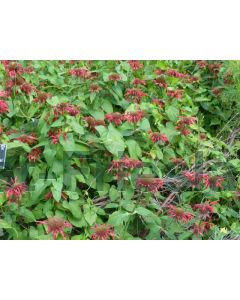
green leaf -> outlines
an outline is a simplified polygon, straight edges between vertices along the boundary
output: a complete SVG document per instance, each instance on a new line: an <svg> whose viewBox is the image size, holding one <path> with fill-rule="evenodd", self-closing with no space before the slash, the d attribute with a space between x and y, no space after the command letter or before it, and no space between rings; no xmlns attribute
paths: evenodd
<svg viewBox="0 0 240 300"><path fill-rule="evenodd" d="M136 159L141 158L142 154L141 148L140 147L136 141L134 140L128 140L126 141L126 145L127 145L130 157L134 158Z"/></svg>
<svg viewBox="0 0 240 300"><path fill-rule="evenodd" d="M130 213L121 211L115 211L114 213L109 216L109 221L108 221L110 225L114 226L118 226L123 224L123 223L127 221L130 215Z"/></svg>
<svg viewBox="0 0 240 300"><path fill-rule="evenodd" d="M176 122L178 119L179 114L179 110L174 106L170 106L166 109L165 113L166 111L166 114L171 121Z"/></svg>
<svg viewBox="0 0 240 300"><path fill-rule="evenodd" d="M0 219L0 228L12 228L12 227L9 223L2 219Z"/></svg>

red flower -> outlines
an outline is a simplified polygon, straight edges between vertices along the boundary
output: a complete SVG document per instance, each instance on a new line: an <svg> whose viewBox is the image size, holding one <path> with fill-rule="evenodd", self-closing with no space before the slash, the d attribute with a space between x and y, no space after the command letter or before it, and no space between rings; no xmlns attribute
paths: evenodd
<svg viewBox="0 0 240 300"><path fill-rule="evenodd" d="M222 91L220 88L215 87L213 88L212 88L211 92L212 90L212 92L216 97L220 95Z"/></svg>
<svg viewBox="0 0 240 300"><path fill-rule="evenodd" d="M94 232L91 237L92 240L109 240L107 239L111 238L113 239L115 235L114 232L114 230L109 226L111 225L105 224L96 224L92 227L91 228Z"/></svg>
<svg viewBox="0 0 240 300"><path fill-rule="evenodd" d="M188 75L186 75L182 73L177 72L176 70L170 69L165 72L166 75L178 78L184 78Z"/></svg>
<svg viewBox="0 0 240 300"><path fill-rule="evenodd" d="M66 113L72 116L75 116L79 114L80 112L79 107L69 103L60 103L54 107L54 120L58 119L58 117L65 114Z"/></svg>
<svg viewBox="0 0 240 300"><path fill-rule="evenodd" d="M4 91L0 91L0 97L5 98L5 99L11 96L12 92L11 90L2 90Z"/></svg>
<svg viewBox="0 0 240 300"><path fill-rule="evenodd" d="M29 95L31 92L36 90L36 88L32 85L28 83L24 83L24 84L20 86L21 91L24 92Z"/></svg>
<svg viewBox="0 0 240 300"><path fill-rule="evenodd" d="M13 178L15 179L11 179L10 183L6 183L6 185L9 187L4 191L6 192L6 196L8 200L8 203L18 203L21 198L23 194L26 190L26 184L24 183L19 183L17 182L17 178Z"/></svg>
<svg viewBox="0 0 240 300"><path fill-rule="evenodd" d="M218 203L218 201L213 202L205 201L207 202L193 205L193 209L199 212L199 213L204 219L209 218L212 216L210 215L214 213L214 207L212 207Z"/></svg>
<svg viewBox="0 0 240 300"><path fill-rule="evenodd" d="M179 208L173 205L169 205L168 208L168 215L172 218L176 219L178 221L183 221L184 223L188 223L189 221L193 219L194 215L193 214L189 212L185 212L182 208Z"/></svg>
<svg viewBox="0 0 240 300"><path fill-rule="evenodd" d="M194 224L192 228L193 234L197 235L201 235L201 236L206 232L212 227L212 223L203 221L200 222L195 224Z"/></svg>
<svg viewBox="0 0 240 300"><path fill-rule="evenodd" d="M58 143L61 136L62 134L65 139L66 137L66 133L62 133L61 129L56 129L58 130L50 130L48 133L49 138L51 139L52 144L56 144Z"/></svg>
<svg viewBox="0 0 240 300"><path fill-rule="evenodd" d="M181 90L168 90L167 92L167 96L169 96L171 98L181 99L183 95L183 91Z"/></svg>
<svg viewBox="0 0 240 300"><path fill-rule="evenodd" d="M141 69L143 66L144 65L137 60L129 60L128 62L132 70L135 71Z"/></svg>
<svg viewBox="0 0 240 300"><path fill-rule="evenodd" d="M159 141L164 142L162 143L168 144L169 142L168 137L164 134L156 132L150 132L149 136L153 143L155 143Z"/></svg>
<svg viewBox="0 0 240 300"><path fill-rule="evenodd" d="M5 113L9 111L9 109L8 105L5 101L1 100L0 101L0 113Z"/></svg>
<svg viewBox="0 0 240 300"><path fill-rule="evenodd" d="M161 108L164 107L165 104L163 100L159 99L152 99L152 103L157 105L161 107Z"/></svg>
<svg viewBox="0 0 240 300"><path fill-rule="evenodd" d="M146 81L144 80L142 80L137 78L133 80L133 85L146 85Z"/></svg>
<svg viewBox="0 0 240 300"><path fill-rule="evenodd" d="M69 74L74 76L79 77L83 79L86 79L90 77L91 73L91 72L86 69L82 68L77 68L79 69L73 69L69 71Z"/></svg>
<svg viewBox="0 0 240 300"><path fill-rule="evenodd" d="M109 81L113 81L116 82L121 80L121 76L118 74L112 74L108 76Z"/></svg>
<svg viewBox="0 0 240 300"><path fill-rule="evenodd" d="M141 99L145 96L147 95L147 94L140 90L136 89L128 89L125 93L125 97L128 102L132 101L136 103L140 103Z"/></svg>
<svg viewBox="0 0 240 300"><path fill-rule="evenodd" d="M121 125L124 119L124 117L121 113L117 112L113 113L110 113L105 115L105 118L110 122L115 124L116 125Z"/></svg>
<svg viewBox="0 0 240 300"><path fill-rule="evenodd" d="M202 69L206 68L206 67L208 63L207 61L203 60L200 60L196 61L196 63L200 69Z"/></svg>
<svg viewBox="0 0 240 300"><path fill-rule="evenodd" d="M49 93L39 93L37 97L33 100L35 103L45 103L47 99L51 98L51 94Z"/></svg>
<svg viewBox="0 0 240 300"><path fill-rule="evenodd" d="M31 145L37 142L37 138L35 134L33 133L28 134L30 135L25 135L21 136L16 139L17 140L23 143L28 143L26 144Z"/></svg>
<svg viewBox="0 0 240 300"><path fill-rule="evenodd" d="M66 221L61 218L55 216L43 221L37 221L37 224L40 224L48 226L47 233L51 233L54 240L56 240L59 233L65 240L66 238L64 231L64 228L68 228L72 226L69 222Z"/></svg>
<svg viewBox="0 0 240 300"><path fill-rule="evenodd" d="M86 117L84 117L84 119L87 123L89 128L94 132L96 132L95 126L106 126L105 121L103 120L97 120L90 116Z"/></svg>
<svg viewBox="0 0 240 300"><path fill-rule="evenodd" d="M178 124L179 125L191 125L195 123L196 123L197 119L196 117L191 117L179 116L180 121L179 119Z"/></svg>
<svg viewBox="0 0 240 300"><path fill-rule="evenodd" d="M143 178L138 178L136 182L137 186L138 187L142 187L147 189L151 192L155 193L158 192L159 189L163 187L164 183L164 181L163 180L159 178L147 177L141 177Z"/></svg>
<svg viewBox="0 0 240 300"><path fill-rule="evenodd" d="M130 123L136 123L140 121L143 117L145 113L144 112L144 111L139 110L135 112L129 112L125 113L123 119L124 117L124 120Z"/></svg>
<svg viewBox="0 0 240 300"><path fill-rule="evenodd" d="M165 70L159 69L157 69L157 71L156 69L154 73L157 75L161 75L165 74Z"/></svg>
<svg viewBox="0 0 240 300"><path fill-rule="evenodd" d="M6 80L5 84L5 88L9 89L13 89L12 88L15 84L14 80Z"/></svg>
<svg viewBox="0 0 240 300"><path fill-rule="evenodd" d="M11 62L8 64L4 65L5 67L5 69L9 77L14 78L18 75L21 76L24 71L24 69L21 64L15 62Z"/></svg>
<svg viewBox="0 0 240 300"><path fill-rule="evenodd" d="M41 148L34 148L36 149L32 149L30 153L29 152L27 156L30 163L35 162L39 159L42 152Z"/></svg>
<svg viewBox="0 0 240 300"><path fill-rule="evenodd" d="M143 166L142 162L136 159L128 158L130 157L126 156L118 160L113 160L109 169L109 171L112 171L113 169L118 170L124 168L132 169L135 168L139 168Z"/></svg>
<svg viewBox="0 0 240 300"><path fill-rule="evenodd" d="M186 161L185 163L184 159L180 158L173 158L171 159L172 163L173 163L177 165L180 165L185 166L186 165Z"/></svg>
<svg viewBox="0 0 240 300"><path fill-rule="evenodd" d="M153 79L154 84L165 89L166 89L168 85L167 84L163 78L160 77L158 78L154 80Z"/></svg>
<svg viewBox="0 0 240 300"><path fill-rule="evenodd" d="M92 84L89 89L90 93L97 93L101 91L103 89L101 87L96 84Z"/></svg>

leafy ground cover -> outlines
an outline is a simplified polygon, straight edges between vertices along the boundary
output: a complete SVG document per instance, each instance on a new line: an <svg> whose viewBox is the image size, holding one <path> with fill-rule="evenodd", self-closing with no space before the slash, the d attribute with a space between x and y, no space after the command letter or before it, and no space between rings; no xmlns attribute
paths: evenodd
<svg viewBox="0 0 240 300"><path fill-rule="evenodd" d="M74 240L97 239L238 239L240 232L239 214L240 202L240 158L239 123L240 101L239 62L226 61L0 61L0 134L1 144L7 144L6 168L0 170L0 239L70 239Z"/></svg>

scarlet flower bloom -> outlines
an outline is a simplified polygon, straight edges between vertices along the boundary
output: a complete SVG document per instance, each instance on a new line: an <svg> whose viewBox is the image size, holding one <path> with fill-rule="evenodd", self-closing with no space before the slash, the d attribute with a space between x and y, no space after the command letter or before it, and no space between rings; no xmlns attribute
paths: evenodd
<svg viewBox="0 0 240 300"><path fill-rule="evenodd" d="M30 74L34 72L34 68L30 66L29 66L25 68L24 71L26 73Z"/></svg>
<svg viewBox="0 0 240 300"><path fill-rule="evenodd" d="M210 176L208 174L204 173L191 172L187 171L182 171L183 175L189 180L193 187L194 187L200 184L201 183L203 183L205 185L206 189L209 185Z"/></svg>
<svg viewBox="0 0 240 300"><path fill-rule="evenodd" d="M178 165L185 166L186 165L186 161L185 163L184 159L180 158L173 158L171 159L172 163L175 163L173 164Z"/></svg>
<svg viewBox="0 0 240 300"><path fill-rule="evenodd" d="M14 78L18 75L19 76L21 76L24 71L24 69L21 64L14 62L10 62L9 64L5 65L4 64L5 68L5 69L9 77Z"/></svg>
<svg viewBox="0 0 240 300"><path fill-rule="evenodd" d="M69 71L69 74L74 76L79 77L83 79L86 79L90 77L91 73L91 72L84 68L80 68L76 69L73 69Z"/></svg>
<svg viewBox="0 0 240 300"><path fill-rule="evenodd" d="M27 156L29 161L30 162L32 163L35 162L39 159L42 152L41 148L34 148L36 149L32 149L30 153L29 152Z"/></svg>
<svg viewBox="0 0 240 300"><path fill-rule="evenodd" d="M185 212L182 208L179 208L173 205L168 205L168 212L167 212L170 217L177 220L177 221L181 221L185 223L187 223L192 220L194 216L193 214L189 212Z"/></svg>
<svg viewBox="0 0 240 300"><path fill-rule="evenodd" d="M137 78L133 80L133 85L146 85L146 81L144 80L142 80Z"/></svg>
<svg viewBox="0 0 240 300"><path fill-rule="evenodd" d="M219 71L219 70L222 66L222 64L220 63L214 63L212 64L208 64L208 68L209 70L212 74L217 75Z"/></svg>
<svg viewBox="0 0 240 300"><path fill-rule="evenodd" d="M5 99L11 96L12 92L11 90L2 90L4 91L0 91L0 97L5 98Z"/></svg>
<svg viewBox="0 0 240 300"><path fill-rule="evenodd" d="M170 69L166 71L165 74L172 77L180 78L184 78L188 75L181 73L177 72L176 70Z"/></svg>
<svg viewBox="0 0 240 300"><path fill-rule="evenodd" d="M196 123L197 119L196 117L190 117L180 116L179 118L180 120L178 121L178 125L191 125L195 123Z"/></svg>
<svg viewBox="0 0 240 300"><path fill-rule="evenodd" d="M7 189L6 187L5 193L6 191L6 198L8 199L8 203L18 203L26 189L27 188L25 183L19 183L17 180L17 178L13 178L15 179L11 179L10 183L6 183Z"/></svg>
<svg viewBox="0 0 240 300"><path fill-rule="evenodd" d="M200 216L205 219L208 218L212 217L211 216L214 212L214 207L212 207L218 203L218 201L213 202L205 201L207 202L193 205L193 209L199 212Z"/></svg>
<svg viewBox="0 0 240 300"><path fill-rule="evenodd" d="M2 100L0 100L0 113L7 113L9 110L8 104L4 101Z"/></svg>
<svg viewBox="0 0 240 300"><path fill-rule="evenodd" d="M68 103L60 103L54 107L54 120L55 120L60 116L65 114L66 113L72 116L75 116L79 114L80 112L79 107L75 105Z"/></svg>
<svg viewBox="0 0 240 300"><path fill-rule="evenodd" d="M109 226L111 225L105 224L96 224L91 228L93 231L93 233L91 237L92 240L109 240L107 239L111 238L113 239L115 235L114 232L114 230Z"/></svg>
<svg viewBox="0 0 240 300"><path fill-rule="evenodd" d="M28 143L26 144L31 145L37 142L37 138L35 134L36 133L31 133L28 135L23 135L17 138L17 140L23 143Z"/></svg>
<svg viewBox="0 0 240 300"><path fill-rule="evenodd" d="M185 128L181 130L180 133L185 136L189 135L190 133L191 135L191 130L187 129L186 130Z"/></svg>
<svg viewBox="0 0 240 300"><path fill-rule="evenodd" d="M163 180L159 178L147 177L140 177L142 178L138 178L136 182L137 186L138 187L142 187L147 189L151 192L154 193L158 192L159 189L163 187L164 183L164 181Z"/></svg>
<svg viewBox="0 0 240 300"><path fill-rule="evenodd" d="M145 113L144 111L140 110L139 110L135 112L129 112L125 113L123 119L124 117L124 120L130 123L135 123L135 124L140 121L143 117Z"/></svg>
<svg viewBox="0 0 240 300"><path fill-rule="evenodd" d="M33 100L35 103L45 103L47 99L51 98L51 94L49 93L39 93L37 97Z"/></svg>
<svg viewBox="0 0 240 300"><path fill-rule="evenodd" d="M203 176L205 187L208 188L218 187L222 189L223 189L222 183L224 182L224 178L220 176L210 176L204 175L206 176Z"/></svg>
<svg viewBox="0 0 240 300"><path fill-rule="evenodd" d="M202 69L206 68L206 67L208 64L208 62L204 60L200 60L196 61L196 63L200 69Z"/></svg>
<svg viewBox="0 0 240 300"><path fill-rule="evenodd" d="M163 78L160 77L154 80L153 81L155 85L163 88L166 89L168 86L166 82Z"/></svg>
<svg viewBox="0 0 240 300"><path fill-rule="evenodd" d="M103 89L101 87L96 84L92 84L89 89L90 93L97 93L101 91Z"/></svg>
<svg viewBox="0 0 240 300"><path fill-rule="evenodd" d="M105 115L105 118L110 122L115 124L116 125L121 125L124 119L124 117L121 113L117 112L113 113L110 113Z"/></svg>
<svg viewBox="0 0 240 300"><path fill-rule="evenodd" d="M86 117L84 117L84 119L87 123L89 128L94 132L96 132L95 126L101 126L99 125L106 126L105 121L103 120L97 120L90 116Z"/></svg>
<svg viewBox="0 0 240 300"><path fill-rule="evenodd" d="M135 89L129 89L125 92L125 96L126 100L130 102L132 101L136 103L140 103L142 98L146 96L147 94L140 90L133 88Z"/></svg>
<svg viewBox="0 0 240 300"><path fill-rule="evenodd" d="M158 69L153 72L157 75L161 75L165 74L165 70L159 69Z"/></svg>
<svg viewBox="0 0 240 300"><path fill-rule="evenodd" d="M6 80L5 84L5 88L8 89L12 89L12 88L15 84L14 80Z"/></svg>
<svg viewBox="0 0 240 300"><path fill-rule="evenodd" d="M156 132L151 132L150 130L150 135L149 133L150 139L151 139L153 143L155 143L159 141L160 141L167 144L169 143L168 137L164 134Z"/></svg>
<svg viewBox="0 0 240 300"><path fill-rule="evenodd" d="M144 65L137 60L129 60L128 62L132 70L135 71L141 69L143 66Z"/></svg>
<svg viewBox="0 0 240 300"><path fill-rule="evenodd" d="M222 91L221 90L220 88L215 87L213 88L212 88L211 92L212 90L212 92L216 97L220 95Z"/></svg>
<svg viewBox="0 0 240 300"><path fill-rule="evenodd" d="M64 231L64 228L68 228L73 226L68 222L61 218L55 216L43 221L37 221L37 224L40 224L48 226L47 233L51 233L54 240L56 240L59 233L65 240L66 238Z"/></svg>
<svg viewBox="0 0 240 300"><path fill-rule="evenodd" d="M143 166L142 162L136 159L128 158L130 157L126 156L118 160L113 160L109 169L109 171L112 171L113 169L118 170L122 168L129 168L127 169L139 168Z"/></svg>
<svg viewBox="0 0 240 300"><path fill-rule="evenodd" d="M118 74L112 74L108 76L108 80L111 81L112 81L116 82L121 80L121 76Z"/></svg>
<svg viewBox="0 0 240 300"><path fill-rule="evenodd" d="M202 236L205 232L206 232L211 228L213 224L209 222L201 221L201 222L194 224L192 227L193 234Z"/></svg>
<svg viewBox="0 0 240 300"><path fill-rule="evenodd" d="M163 108L165 104L163 100L159 99L152 99L152 103L157 105L161 107L162 108Z"/></svg>
<svg viewBox="0 0 240 300"><path fill-rule="evenodd" d="M186 78L187 82L192 83L199 81L199 77L195 76L189 76L187 77Z"/></svg>
<svg viewBox="0 0 240 300"><path fill-rule="evenodd" d="M48 133L48 135L51 140L52 144L57 144L59 141L60 137L62 133L60 129L56 129L58 130L50 130Z"/></svg>
<svg viewBox="0 0 240 300"><path fill-rule="evenodd" d="M36 90L36 88L32 85L28 83L24 83L24 84L20 86L21 91L24 92L29 95L30 93Z"/></svg>
<svg viewBox="0 0 240 300"><path fill-rule="evenodd" d="M171 98L181 99L183 95L183 91L181 90L168 90L167 92L167 96L169 96Z"/></svg>

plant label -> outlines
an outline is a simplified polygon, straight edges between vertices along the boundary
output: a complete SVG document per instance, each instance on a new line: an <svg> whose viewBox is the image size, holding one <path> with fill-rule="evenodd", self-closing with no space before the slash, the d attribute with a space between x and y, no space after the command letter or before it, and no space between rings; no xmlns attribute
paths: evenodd
<svg viewBox="0 0 240 300"><path fill-rule="evenodd" d="M4 169L5 167L6 153L7 149L7 145L5 144L0 144L0 169Z"/></svg>

